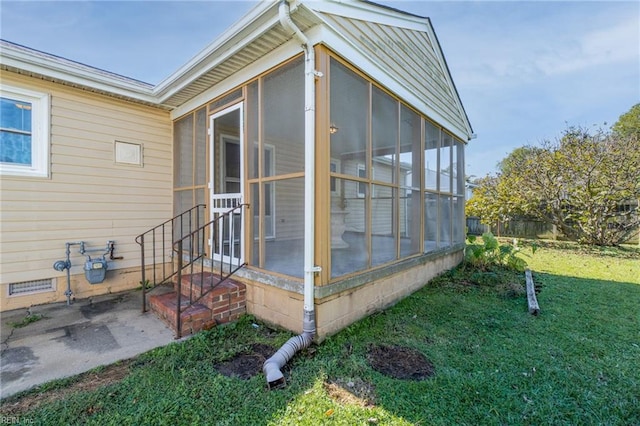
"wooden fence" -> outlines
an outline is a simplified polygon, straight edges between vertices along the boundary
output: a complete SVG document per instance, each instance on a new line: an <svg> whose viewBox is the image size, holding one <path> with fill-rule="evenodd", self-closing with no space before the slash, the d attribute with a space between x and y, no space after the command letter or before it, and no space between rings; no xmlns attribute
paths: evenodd
<svg viewBox="0 0 640 426"><path fill-rule="evenodd" d="M471 216L466 218L467 233L471 235L480 235L489 231L496 236L503 237L523 238L532 239L538 238L543 239L561 240L566 239L553 225L538 221L529 219L515 219L505 223L499 223L499 225L491 227L482 223L478 217ZM640 231L626 243L633 244L640 244Z"/></svg>

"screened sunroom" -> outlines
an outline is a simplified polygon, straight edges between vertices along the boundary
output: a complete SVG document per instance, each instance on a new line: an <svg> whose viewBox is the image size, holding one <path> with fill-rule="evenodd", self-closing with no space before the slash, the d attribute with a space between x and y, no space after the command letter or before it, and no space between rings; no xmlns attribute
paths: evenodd
<svg viewBox="0 0 640 426"><path fill-rule="evenodd" d="M235 276L247 286L247 311L262 319L295 330L300 330L303 316L316 317L318 337L332 333L370 313L388 306L424 285L429 279L461 262L464 244L464 148L473 133L429 20L368 2L292 1L259 4L257 10L168 81L167 87L181 84L180 88L167 93L167 101L180 105L172 110L174 133L174 210L177 214L199 204L207 206L206 220L228 211L230 206L247 206L231 222L210 234L233 236L225 243L209 237L207 256L213 262L244 265Z"/></svg>
<svg viewBox="0 0 640 426"><path fill-rule="evenodd" d="M464 142L344 58L322 45L315 46L317 71L315 107L314 264L315 299L317 303L366 286L380 279L445 256L458 258L464 238ZM214 211L219 199L241 200L249 206L246 215L236 217L236 229L243 229L232 250L236 263L246 263L240 274L248 283L248 307L258 311L272 310L271 319L280 323L279 300L296 300L301 293L305 272L305 67L303 55L298 55L174 121L175 171L174 206L177 213L199 203L208 204ZM213 261L231 253L230 248L212 248ZM332 307L326 313L328 323L345 315ZM372 310L371 302L364 298L365 306L357 309ZM393 302L387 296L379 298L383 305ZM416 283L409 283L406 290L415 289ZM340 328L339 324L326 329Z"/></svg>

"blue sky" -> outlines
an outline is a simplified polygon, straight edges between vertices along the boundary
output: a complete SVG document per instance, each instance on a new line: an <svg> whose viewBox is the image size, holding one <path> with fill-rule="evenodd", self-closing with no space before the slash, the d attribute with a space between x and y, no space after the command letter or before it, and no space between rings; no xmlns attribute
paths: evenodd
<svg viewBox="0 0 640 426"><path fill-rule="evenodd" d="M495 172L496 163L517 147L557 137L568 125L590 126L615 123L618 117L640 101L640 2L552 1L519 2L513 1L379 1L379 3L431 18L458 90L477 137L468 145L466 174L479 176ZM256 4L251 1L72 1L1 1L0 36L10 41L150 83L159 83L195 55Z"/></svg>

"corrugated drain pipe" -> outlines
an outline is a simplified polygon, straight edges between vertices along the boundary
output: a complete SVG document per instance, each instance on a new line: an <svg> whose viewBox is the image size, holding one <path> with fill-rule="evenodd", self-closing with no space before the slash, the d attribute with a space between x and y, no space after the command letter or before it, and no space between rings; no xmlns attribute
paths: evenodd
<svg viewBox="0 0 640 426"><path fill-rule="evenodd" d="M263 371L270 389L285 386L285 381L281 368L299 351L309 346L312 342L316 333L314 297L314 274L320 270L314 263L315 196L314 192L315 182L315 77L321 75L315 69L315 59L314 50L306 37L290 18L290 0L282 0L279 7L279 16L281 25L300 41L305 55L305 176L304 195L305 199L304 264L304 304L303 333L288 340L273 356L266 360L263 366Z"/></svg>

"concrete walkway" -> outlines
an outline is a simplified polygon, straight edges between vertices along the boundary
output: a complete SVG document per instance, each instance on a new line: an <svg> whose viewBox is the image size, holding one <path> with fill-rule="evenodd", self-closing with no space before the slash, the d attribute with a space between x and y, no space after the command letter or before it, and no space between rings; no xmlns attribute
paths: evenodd
<svg viewBox="0 0 640 426"><path fill-rule="evenodd" d="M19 392L50 381L75 375L99 366L130 358L154 348L174 342L174 333L151 312L141 314L141 292L137 290L76 301L70 306L60 303L32 307L29 313L42 315L43 319L17 329L11 324L22 321L27 314L27 308L3 313L1 318L0 389L0 398L5 398Z"/></svg>

